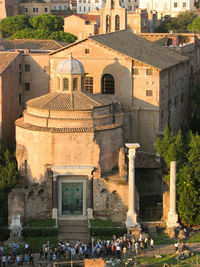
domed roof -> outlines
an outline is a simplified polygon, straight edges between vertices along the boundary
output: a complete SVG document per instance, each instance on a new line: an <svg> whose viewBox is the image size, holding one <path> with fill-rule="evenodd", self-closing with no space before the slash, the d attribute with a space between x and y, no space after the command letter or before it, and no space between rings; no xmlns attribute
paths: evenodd
<svg viewBox="0 0 200 267"><path fill-rule="evenodd" d="M84 68L81 62L71 57L71 58L66 59L59 63L59 65L57 67L56 72L59 74L84 74Z"/></svg>

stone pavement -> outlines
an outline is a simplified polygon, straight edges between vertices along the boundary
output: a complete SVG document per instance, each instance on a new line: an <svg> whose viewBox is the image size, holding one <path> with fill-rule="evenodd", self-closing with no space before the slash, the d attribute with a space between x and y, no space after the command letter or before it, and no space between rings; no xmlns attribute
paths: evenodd
<svg viewBox="0 0 200 267"><path fill-rule="evenodd" d="M164 244L160 245L155 245L153 250L149 248L142 251L141 252L140 256L149 257L151 257L155 255L173 254L175 253L175 248L174 244ZM196 252L200 253L200 243L186 243L186 246L191 250L194 252Z"/></svg>

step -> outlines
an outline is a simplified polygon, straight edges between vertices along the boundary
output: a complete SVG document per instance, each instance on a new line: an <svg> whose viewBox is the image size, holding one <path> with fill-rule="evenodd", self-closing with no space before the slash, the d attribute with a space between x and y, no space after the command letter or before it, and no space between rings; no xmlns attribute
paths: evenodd
<svg viewBox="0 0 200 267"><path fill-rule="evenodd" d="M84 232L88 232L88 227L86 226L80 226L82 227L78 226L59 226L59 232L78 232L76 233L81 232L79 233Z"/></svg>
<svg viewBox="0 0 200 267"><path fill-rule="evenodd" d="M61 226L61 225L74 226L88 226L88 221L86 220L69 220L59 219L58 221L58 225Z"/></svg>
<svg viewBox="0 0 200 267"><path fill-rule="evenodd" d="M58 235L58 239L60 240L67 239L65 240L77 239L75 240L89 239L89 233L59 233Z"/></svg>

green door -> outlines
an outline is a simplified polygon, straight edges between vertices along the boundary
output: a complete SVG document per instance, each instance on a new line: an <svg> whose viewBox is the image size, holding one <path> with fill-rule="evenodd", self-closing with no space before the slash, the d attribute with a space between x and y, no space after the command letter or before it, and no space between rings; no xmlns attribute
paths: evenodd
<svg viewBox="0 0 200 267"><path fill-rule="evenodd" d="M62 183L62 215L82 215L83 213L83 183Z"/></svg>

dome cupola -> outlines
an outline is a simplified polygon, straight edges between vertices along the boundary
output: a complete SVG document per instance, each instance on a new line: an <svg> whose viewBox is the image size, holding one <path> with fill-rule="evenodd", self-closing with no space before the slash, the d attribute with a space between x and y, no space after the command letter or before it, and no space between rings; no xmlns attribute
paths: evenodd
<svg viewBox="0 0 200 267"><path fill-rule="evenodd" d="M84 76L84 68L81 62L76 59L74 59L71 54L70 57L61 61L58 65L56 69L57 86L57 90L63 92L70 93L74 91L82 91L83 82Z"/></svg>

